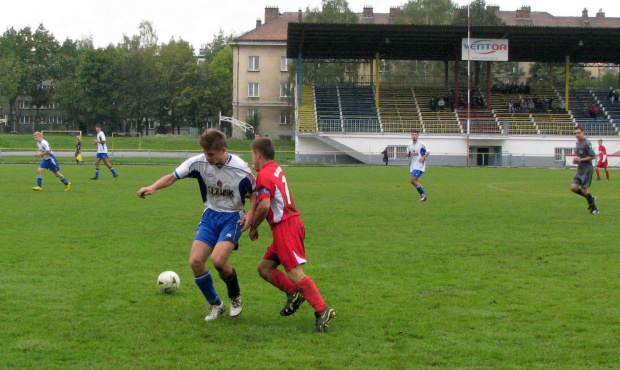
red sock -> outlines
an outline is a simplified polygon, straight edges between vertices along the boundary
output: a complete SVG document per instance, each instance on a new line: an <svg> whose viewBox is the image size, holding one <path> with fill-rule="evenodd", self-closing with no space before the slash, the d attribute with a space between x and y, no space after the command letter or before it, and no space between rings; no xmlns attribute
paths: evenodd
<svg viewBox="0 0 620 370"><path fill-rule="evenodd" d="M606 170L606 179L609 180L609 171Z"/></svg>
<svg viewBox="0 0 620 370"><path fill-rule="evenodd" d="M600 179L600 174L598 169L595 170L597 177L597 179Z"/></svg>
<svg viewBox="0 0 620 370"><path fill-rule="evenodd" d="M305 298L310 304L317 312L322 312L326 309L326 305L320 294L317 289L315 284L310 277L306 276L301 280L297 286L303 298Z"/></svg>
<svg viewBox="0 0 620 370"><path fill-rule="evenodd" d="M287 294L293 294L297 289L294 283L280 270L276 269L271 275L270 280L273 285Z"/></svg>

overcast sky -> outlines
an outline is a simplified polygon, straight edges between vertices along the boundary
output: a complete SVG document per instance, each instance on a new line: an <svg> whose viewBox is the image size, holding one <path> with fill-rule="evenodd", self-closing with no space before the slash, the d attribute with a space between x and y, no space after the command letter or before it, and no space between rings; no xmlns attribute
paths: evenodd
<svg viewBox="0 0 620 370"><path fill-rule="evenodd" d="M0 27L1 33L12 27L18 30L28 26L34 29L41 23L61 42L68 38L75 40L92 36L95 47L104 47L111 43L116 44L122 41L123 35L131 36L138 33L138 27L141 21L150 21L158 35L160 43L167 42L172 38L186 40L197 50L201 44L209 43L220 30L241 34L254 28L258 18L263 19L265 6L277 6L281 12L292 12L301 9L320 7L321 0L266 0L267 2L252 0L225 0L221 1L203 0L108 0L104 1L86 0L29 0L25 3L14 1L5 1L0 8ZM620 17L620 0L546 0L529 2L533 11L545 11L557 16L581 16L582 9L587 8L592 18L601 7L608 17ZM376 13L387 13L391 7L400 5L406 2L402 0L348 0L351 10L360 13L365 5L372 5ZM500 9L514 11L522 5L527 5L528 1L496 0L486 4L500 5ZM456 0L457 5L465 5L470 1Z"/></svg>

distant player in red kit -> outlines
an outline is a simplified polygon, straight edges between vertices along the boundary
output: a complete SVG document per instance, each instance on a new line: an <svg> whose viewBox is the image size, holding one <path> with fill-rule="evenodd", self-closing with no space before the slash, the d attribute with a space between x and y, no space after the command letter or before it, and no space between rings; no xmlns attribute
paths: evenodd
<svg viewBox="0 0 620 370"><path fill-rule="evenodd" d="M608 162L606 148L602 145L603 141L604 140L600 139L598 141L598 150L597 163L595 167L596 169L597 180L601 180L599 169L599 168L603 168L605 171L606 177L606 181L609 181L610 175L609 177L609 172L607 168L608 166Z"/></svg>
<svg viewBox="0 0 620 370"><path fill-rule="evenodd" d="M315 310L316 324L314 331L322 332L327 329L329 321L336 316L336 312L325 303L312 279L304 273L303 266L306 262L304 241L305 237L305 227L299 216L300 212L296 209L283 170L274 160L275 149L273 142L269 137L255 139L251 145L253 168L258 171L256 179L256 190L259 197L255 207L254 217L249 234L251 240L256 240L258 236L258 226L266 219L271 227L273 235L273 244L269 246L258 267L259 273L262 278L287 294L287 301L280 313L284 317L294 314L302 303L307 300ZM277 268L280 264L284 267L286 274Z"/></svg>

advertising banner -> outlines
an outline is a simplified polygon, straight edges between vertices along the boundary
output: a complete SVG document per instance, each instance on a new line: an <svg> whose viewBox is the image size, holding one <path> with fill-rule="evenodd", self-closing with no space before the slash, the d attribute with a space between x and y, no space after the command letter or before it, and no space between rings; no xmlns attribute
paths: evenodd
<svg viewBox="0 0 620 370"><path fill-rule="evenodd" d="M480 61L508 61L508 39L488 39L470 38L470 45L468 45L468 38L462 38L462 60L468 60L468 49L469 51L469 60Z"/></svg>

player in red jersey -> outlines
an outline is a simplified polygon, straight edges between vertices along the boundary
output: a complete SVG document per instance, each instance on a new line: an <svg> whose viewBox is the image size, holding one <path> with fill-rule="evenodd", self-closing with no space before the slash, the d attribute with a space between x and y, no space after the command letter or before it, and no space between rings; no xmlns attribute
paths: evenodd
<svg viewBox="0 0 620 370"><path fill-rule="evenodd" d="M300 212L296 209L283 170L274 160L275 149L273 142L269 137L255 139L251 145L253 167L258 173L256 179L256 187L258 198L254 213L254 217L249 234L251 240L256 240L258 236L258 226L266 219L271 227L273 235L273 244L269 246L258 267L259 273L262 278L287 294L287 301L280 315L287 316L294 314L306 299L315 310L316 324L314 331L321 332L327 329L329 321L336 316L336 312L325 303L312 279L304 273L303 266L306 262L304 241L305 237L305 227L300 217ZM284 267L286 274L277 268L280 264Z"/></svg>
<svg viewBox="0 0 620 370"><path fill-rule="evenodd" d="M599 169L599 168L603 168L605 170L606 180L607 181L609 181L610 175L609 177L609 172L607 168L608 164L606 148L602 145L603 141L604 140L600 139L598 141L598 154L597 163L595 167L597 178L596 180L601 180Z"/></svg>

